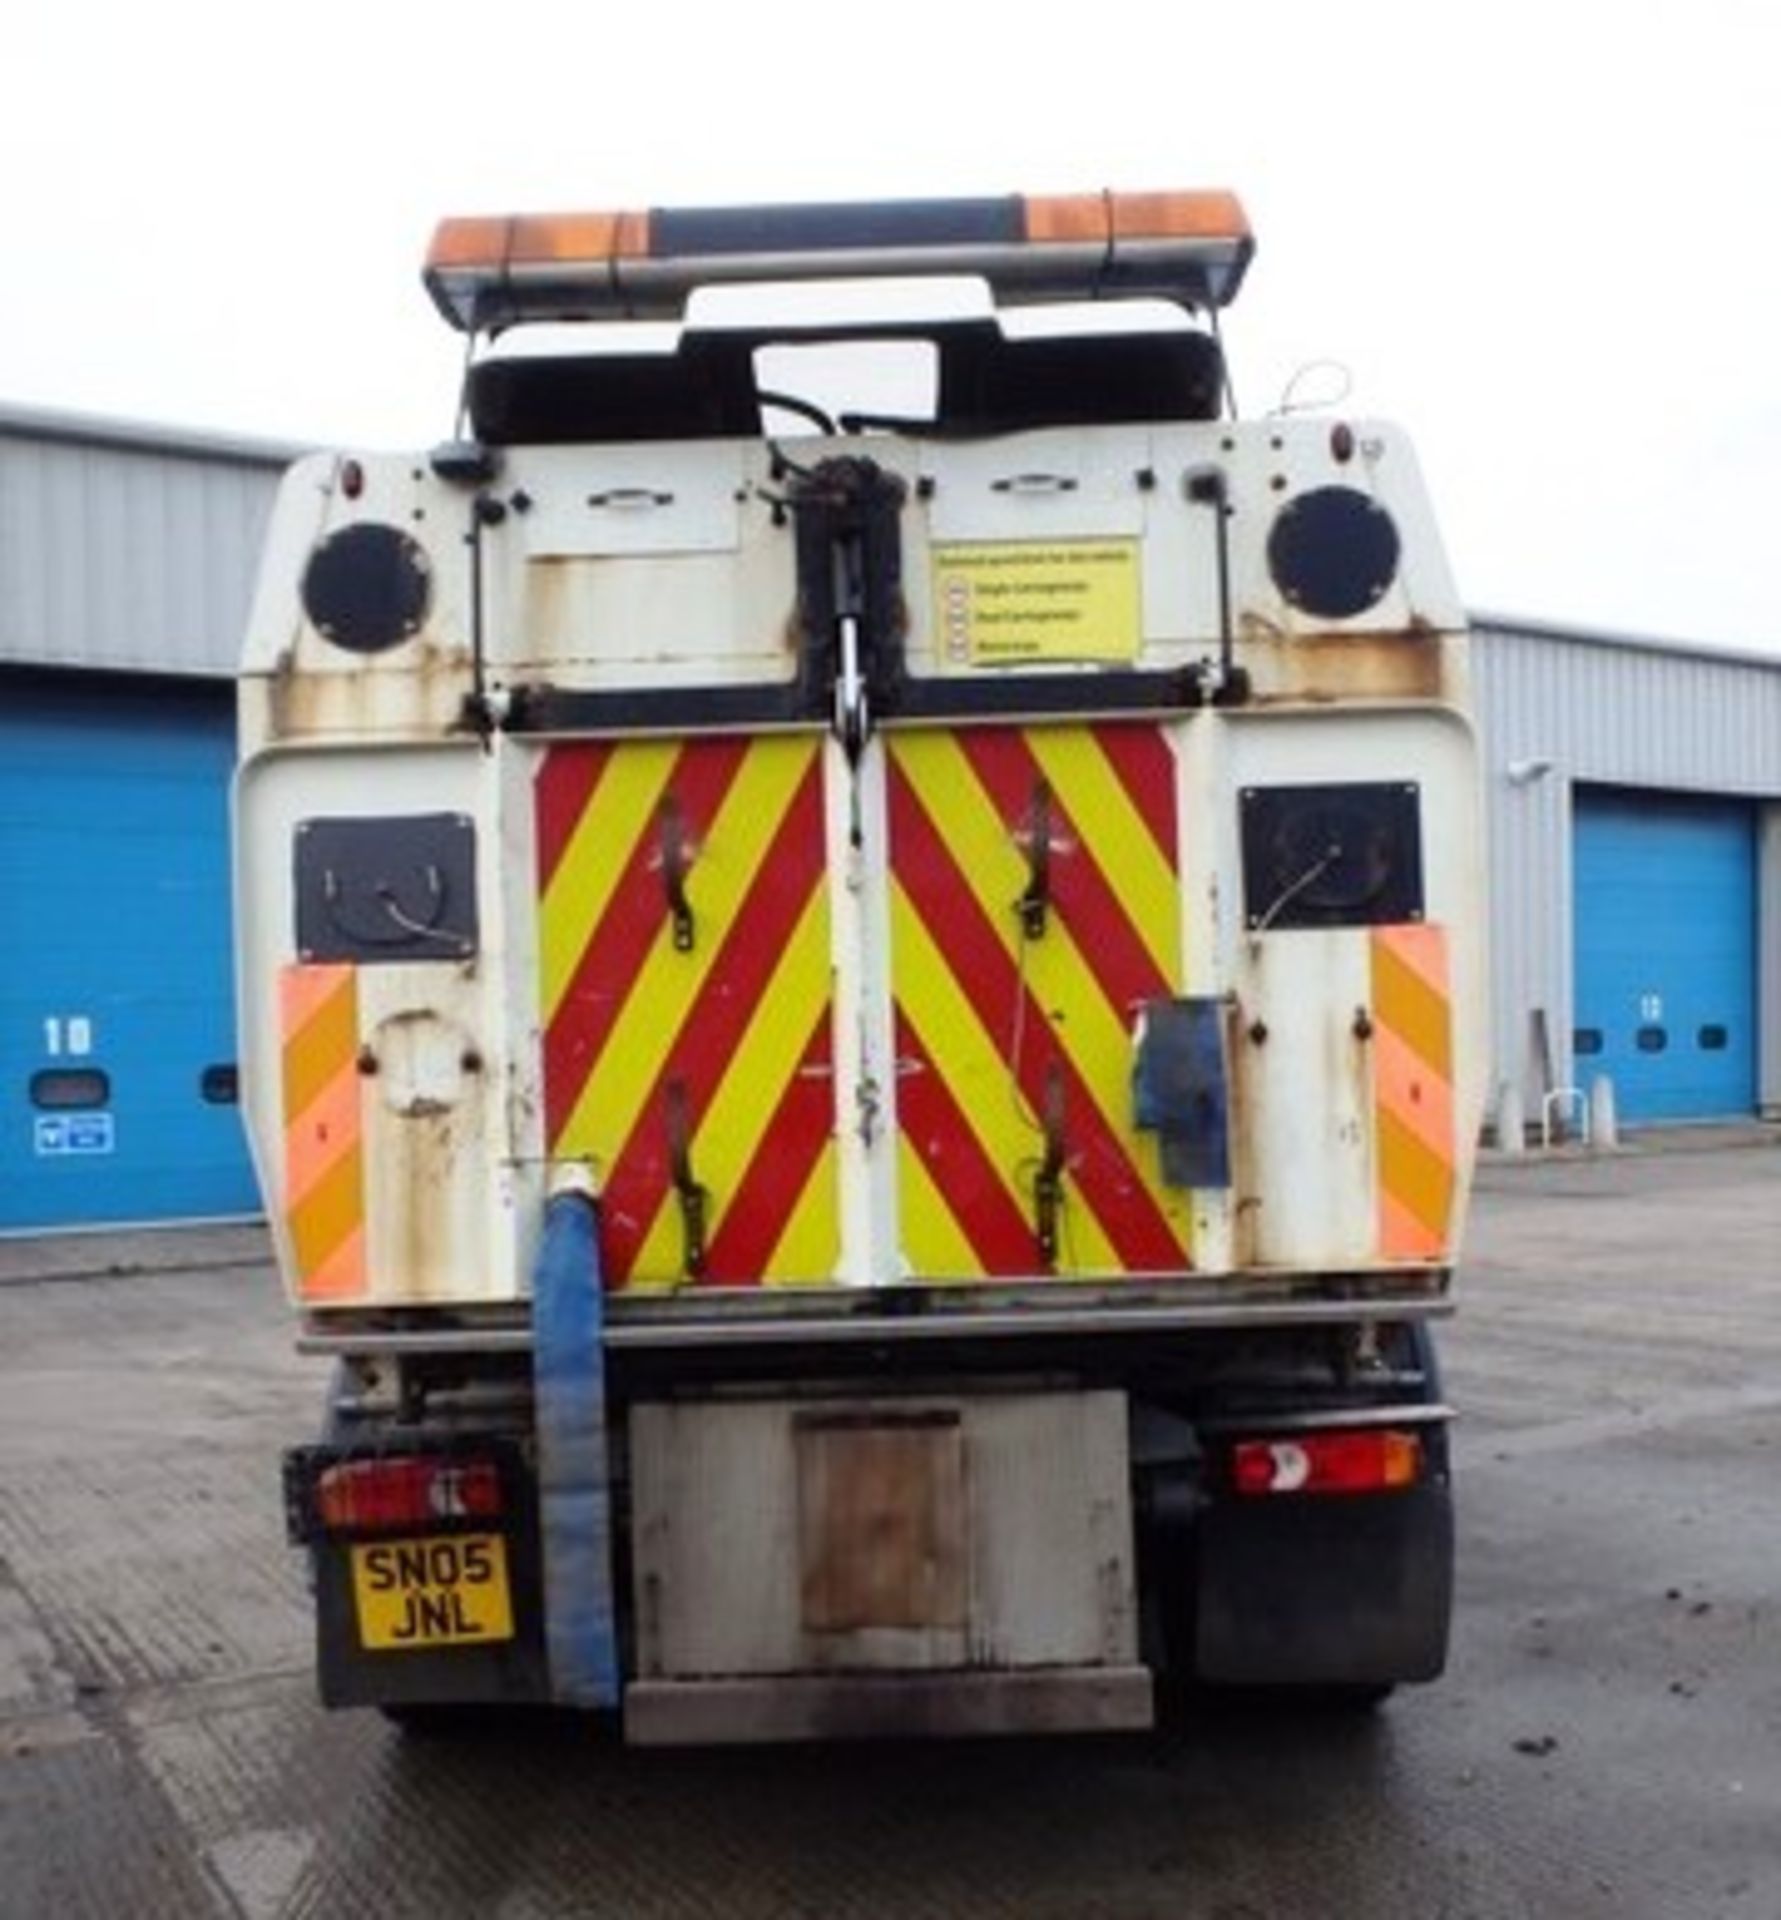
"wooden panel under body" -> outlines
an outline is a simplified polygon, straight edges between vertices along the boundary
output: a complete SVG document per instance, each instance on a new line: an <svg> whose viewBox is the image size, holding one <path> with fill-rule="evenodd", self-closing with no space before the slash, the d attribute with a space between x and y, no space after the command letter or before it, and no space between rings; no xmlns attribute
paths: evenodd
<svg viewBox="0 0 1781 1920"><path fill-rule="evenodd" d="M929 1411L898 1416L880 1413L799 1414L794 1421L802 1620L810 1632L851 1633L878 1628L963 1632L967 1613L966 1548L967 1529L963 1433L956 1412Z"/></svg>

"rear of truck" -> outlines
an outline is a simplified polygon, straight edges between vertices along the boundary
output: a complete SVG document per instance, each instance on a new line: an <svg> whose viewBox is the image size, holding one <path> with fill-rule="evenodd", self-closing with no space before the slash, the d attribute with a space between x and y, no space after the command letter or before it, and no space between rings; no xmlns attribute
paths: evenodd
<svg viewBox="0 0 1781 1920"><path fill-rule="evenodd" d="M1446 1423L1429 1327L1445 1313L1480 1110L1481 873L1462 619L1408 443L1376 421L1232 417L1216 327L1252 252L1236 201L1199 194L718 210L444 223L426 269L440 311L475 340L458 437L423 457L316 455L289 474L274 519L243 667L237 833L244 1081L251 1134L303 1347L337 1360L321 1433L286 1460L289 1529L313 1559L323 1697L390 1708L545 1700L616 1714L635 1742L1145 1726L1164 1682L1242 1682L1374 1695L1444 1664L1453 1556Z"/></svg>

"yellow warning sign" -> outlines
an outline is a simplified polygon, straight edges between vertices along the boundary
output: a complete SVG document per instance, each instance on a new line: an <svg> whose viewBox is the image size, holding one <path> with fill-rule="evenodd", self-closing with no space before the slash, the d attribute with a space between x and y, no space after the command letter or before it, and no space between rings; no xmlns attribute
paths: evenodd
<svg viewBox="0 0 1781 1920"><path fill-rule="evenodd" d="M1139 542L1127 538L1065 542L1009 542L943 545L934 550L936 629L939 655L950 666L1008 666L1033 662L1133 661L1141 648Z"/></svg>

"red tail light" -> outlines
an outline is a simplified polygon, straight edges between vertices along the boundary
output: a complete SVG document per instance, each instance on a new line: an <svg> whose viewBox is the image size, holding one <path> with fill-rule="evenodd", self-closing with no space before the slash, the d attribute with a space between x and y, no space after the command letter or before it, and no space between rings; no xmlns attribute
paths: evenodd
<svg viewBox="0 0 1781 1920"><path fill-rule="evenodd" d="M314 1511L323 1528L332 1532L383 1531L431 1526L445 1520L496 1518L503 1510L500 1474L494 1463L434 1457L388 1457L338 1462L321 1471L314 1488Z"/></svg>
<svg viewBox="0 0 1781 1920"><path fill-rule="evenodd" d="M1245 1496L1371 1493L1413 1486L1420 1476L1424 1449L1417 1433L1389 1428L1305 1433L1240 1441L1233 1448L1233 1475L1236 1492Z"/></svg>

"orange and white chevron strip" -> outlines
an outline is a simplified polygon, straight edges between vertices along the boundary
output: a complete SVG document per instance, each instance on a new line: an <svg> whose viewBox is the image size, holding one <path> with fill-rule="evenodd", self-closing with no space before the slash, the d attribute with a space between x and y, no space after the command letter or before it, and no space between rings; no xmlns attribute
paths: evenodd
<svg viewBox="0 0 1781 1920"><path fill-rule="evenodd" d="M1155 1141L1132 1127L1132 1034L1143 1003L1179 992L1181 915L1174 758L1161 728L1148 722L965 727L888 735L893 988L897 1023L900 1211L903 1258L917 1277L1117 1276L1179 1271L1190 1265L1187 1195L1163 1186ZM1039 1244L1039 1183L1048 1152L1062 1159L1057 1244L1049 1260ZM1023 902L1043 909L1023 931Z"/></svg>
<svg viewBox="0 0 1781 1920"><path fill-rule="evenodd" d="M1451 1006L1446 935L1440 927L1403 925L1375 929L1371 941L1374 1096L1380 1254L1393 1260L1439 1260L1448 1253L1451 1237L1456 1155Z"/></svg>
<svg viewBox="0 0 1781 1920"><path fill-rule="evenodd" d="M284 1207L301 1299L321 1304L362 1298L367 1288L364 1164L360 1077L357 1070L358 1028L357 973L351 965L292 965L280 975L281 1057L285 1152Z"/></svg>
<svg viewBox="0 0 1781 1920"><path fill-rule="evenodd" d="M592 1159L601 1180L603 1265L614 1287L829 1279L841 1255L832 1042L833 997L820 736L564 743L545 755L536 784L547 1151L555 1158ZM703 1257L691 1263L682 1191L699 1188Z"/></svg>

